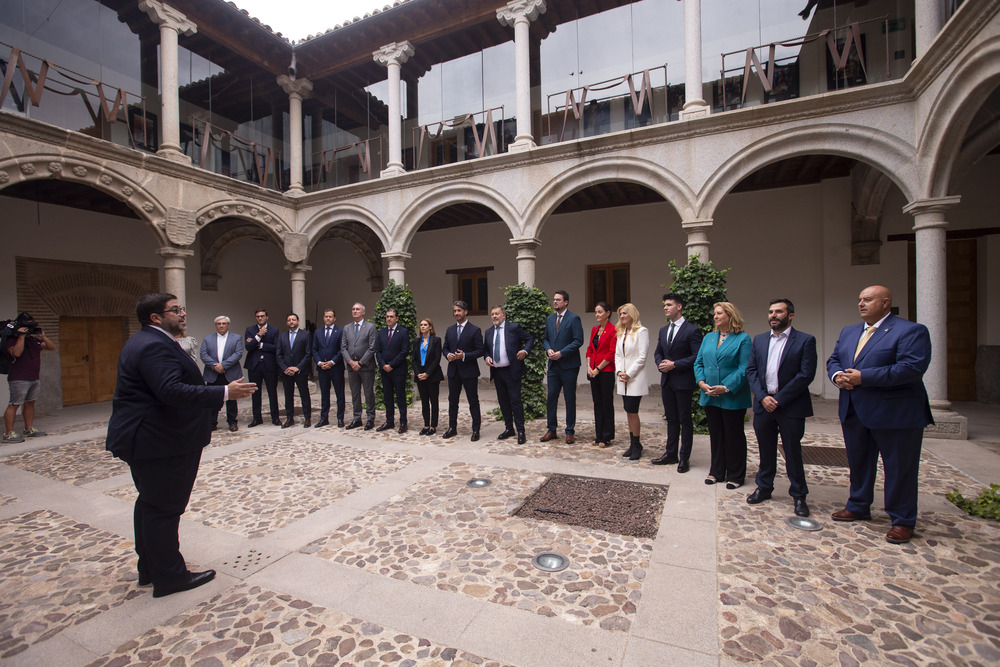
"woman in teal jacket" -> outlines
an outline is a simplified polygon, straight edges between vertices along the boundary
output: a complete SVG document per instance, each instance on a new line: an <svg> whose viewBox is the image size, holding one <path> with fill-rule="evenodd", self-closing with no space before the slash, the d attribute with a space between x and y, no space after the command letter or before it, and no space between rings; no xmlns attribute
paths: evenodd
<svg viewBox="0 0 1000 667"><path fill-rule="evenodd" d="M752 406L751 391L745 374L751 351L751 338L744 330L744 321L736 307L727 301L714 304L714 331L704 337L694 365L695 377L701 391L699 402L705 409L709 429L711 450L711 468L705 484L727 481L727 489L736 489L743 485L746 472L747 444L744 428L746 410Z"/></svg>

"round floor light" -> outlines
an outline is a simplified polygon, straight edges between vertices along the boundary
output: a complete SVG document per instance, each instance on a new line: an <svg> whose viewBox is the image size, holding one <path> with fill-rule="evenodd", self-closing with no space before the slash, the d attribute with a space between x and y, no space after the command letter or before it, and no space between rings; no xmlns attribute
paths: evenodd
<svg viewBox="0 0 1000 667"><path fill-rule="evenodd" d="M543 552L535 556L532 560L532 565L538 569L547 572L558 572L567 568L569 564L569 558L563 555L555 552Z"/></svg>
<svg viewBox="0 0 1000 667"><path fill-rule="evenodd" d="M472 478L467 481L467 486L474 488L483 488L487 487L491 485L491 480L486 478Z"/></svg>
<svg viewBox="0 0 1000 667"><path fill-rule="evenodd" d="M796 516L792 515L786 519L786 523L791 526L798 529L808 531L818 531L822 529L822 525L818 522L809 518Z"/></svg>

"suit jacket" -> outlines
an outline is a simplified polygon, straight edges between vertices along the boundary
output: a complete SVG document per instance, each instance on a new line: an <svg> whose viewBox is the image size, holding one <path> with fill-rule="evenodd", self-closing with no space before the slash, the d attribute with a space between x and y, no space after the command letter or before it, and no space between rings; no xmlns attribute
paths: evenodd
<svg viewBox="0 0 1000 667"><path fill-rule="evenodd" d="M325 362L332 361L334 365L328 370L332 372L339 370L342 375L345 364L341 352L343 329L333 324L328 342L326 338L325 325L318 326L312 336L312 356L315 362Z"/></svg>
<svg viewBox="0 0 1000 667"><path fill-rule="evenodd" d="M855 360L854 353L865 326L861 323L845 327L840 334L827 364L827 373L830 378L837 372L852 368L861 371L861 384L852 390L840 390L839 414L842 421L846 419L849 405L852 404L861 423L871 429L921 428L934 423L922 378L929 365L931 354L930 336L926 327L890 314L868 341Z"/></svg>
<svg viewBox="0 0 1000 667"><path fill-rule="evenodd" d="M778 411L790 417L803 419L813 415L812 402L808 387L815 377L817 366L816 340L813 336L791 328L783 349L778 367L778 389L774 396L779 405ZM747 378L754 397L753 408L755 413L767 412L760 401L768 395L766 378L771 332L758 334L753 340L747 371Z"/></svg>
<svg viewBox="0 0 1000 667"><path fill-rule="evenodd" d="M555 366L562 369L580 368L581 364L579 350L583 343L583 334L582 323L578 315L571 312L567 309L564 313L563 319L557 335L556 330L557 314L553 313L547 317L543 346L547 350L551 349L562 353L562 357L558 360L549 362L550 367Z"/></svg>
<svg viewBox="0 0 1000 667"><path fill-rule="evenodd" d="M407 374L407 365L406 361L410 346L410 341L407 329L397 324L391 340L389 340L388 334L389 328L385 327L379 330L376 339L376 358L379 369L384 373L382 366L389 364L393 369L389 375L398 376Z"/></svg>
<svg viewBox="0 0 1000 667"><path fill-rule="evenodd" d="M696 359L694 369L696 382L704 381L711 386L724 384L729 392L720 396L710 397L705 392L700 393L699 404L703 406L708 405L733 410L751 408L752 396L746 378L746 370L749 360L751 345L750 336L745 332L729 335L717 348L718 332L712 332L705 335Z"/></svg>
<svg viewBox="0 0 1000 667"><path fill-rule="evenodd" d="M279 332L277 328L269 325L267 331L258 343L256 337L260 327L251 324L246 330L244 337L244 347L247 353L243 368L250 370L257 370L259 365L263 363L263 371L277 371L276 349Z"/></svg>
<svg viewBox="0 0 1000 667"><path fill-rule="evenodd" d="M218 359L218 333L210 334L204 338L201 344L199 354L201 360L205 365L204 378L207 383L214 383L219 375L213 367L217 363L221 362L224 368L224 373L226 381L233 381L241 377L240 361L244 350L242 339L231 331L226 340L223 360Z"/></svg>
<svg viewBox="0 0 1000 667"><path fill-rule="evenodd" d="M224 403L225 388L221 386L207 386L198 365L166 334L145 324L141 329L126 342L119 356L117 382L105 448L115 456L126 461L172 457L200 450L209 443L212 419Z"/></svg>
<svg viewBox="0 0 1000 667"><path fill-rule="evenodd" d="M521 378L525 371L524 361L517 358L517 354L521 349L530 354L535 339L516 322L504 321L505 336L503 342L514 378ZM484 357L493 357L494 341L496 326L492 326L486 330L484 338ZM493 366L490 370L491 380L494 373Z"/></svg>
<svg viewBox="0 0 1000 667"><path fill-rule="evenodd" d="M283 371L290 367L297 367L302 374L308 374L310 370L311 358L311 338L308 331L298 329L295 337L294 346L290 346L290 331L281 332L278 338L277 357L279 368Z"/></svg>
<svg viewBox="0 0 1000 667"><path fill-rule="evenodd" d="M421 364L420 348L421 344L421 338L416 338L413 343L412 354L414 374L414 382L420 382L416 376L421 373L429 373L426 382L439 382L443 381L443 374L440 366L440 362L442 354L442 342L439 336L429 336L426 364Z"/></svg>
<svg viewBox="0 0 1000 667"><path fill-rule="evenodd" d="M600 326L596 325L592 328L586 354L590 368L596 368L604 361L608 362L600 372L615 372L615 365L614 361L616 341L616 331L614 326L609 321L605 325L596 348L593 343L593 338L597 333Z"/></svg>
<svg viewBox="0 0 1000 667"><path fill-rule="evenodd" d="M659 332L657 345L654 352L654 360L657 366L664 360L674 361L675 366L673 370L666 373L660 373L660 387L667 385L674 390L694 390L697 386L694 371L694 364L701 346L703 338L703 332L699 327L685 319L681 326L675 329L674 336L669 345L667 343L670 325L664 326Z"/></svg>
<svg viewBox="0 0 1000 667"><path fill-rule="evenodd" d="M629 380L626 384L616 378L616 391L618 395L629 396L643 396L648 394L649 383L646 379L645 367L649 346L649 333L647 327L638 327L631 336L621 335L616 338L615 355L615 367L620 372L624 372L629 375Z"/></svg>
<svg viewBox="0 0 1000 667"><path fill-rule="evenodd" d="M457 335L458 325L454 324L447 329L443 344L443 351L445 355L461 350L466 354L464 360L449 361L447 372L448 377L470 378L479 377L480 373L478 358L483 356L484 350L482 333L479 327L466 320L460 340Z"/></svg>
<svg viewBox="0 0 1000 667"><path fill-rule="evenodd" d="M341 345L341 351L345 364L351 360L359 362L363 370L374 371L376 362L375 353L375 346L377 334L375 324L362 320L359 335L355 336L355 325L353 321L344 327Z"/></svg>

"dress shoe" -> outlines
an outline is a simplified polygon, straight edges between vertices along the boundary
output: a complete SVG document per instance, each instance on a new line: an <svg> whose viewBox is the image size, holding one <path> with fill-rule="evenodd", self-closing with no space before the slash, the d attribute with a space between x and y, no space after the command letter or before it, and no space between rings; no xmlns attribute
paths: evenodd
<svg viewBox="0 0 1000 667"><path fill-rule="evenodd" d="M475 442L479 440L480 438L480 433L477 429L476 431L473 431L471 437L470 436L470 441Z"/></svg>
<svg viewBox="0 0 1000 667"><path fill-rule="evenodd" d="M526 436L524 432L519 432L517 435L517 443L518 445L522 445L526 443Z"/></svg>
<svg viewBox="0 0 1000 667"><path fill-rule="evenodd" d="M345 423L343 419L338 419L337 421L337 425L339 428L343 428L345 427Z"/></svg>
<svg viewBox="0 0 1000 667"><path fill-rule="evenodd" d="M216 431L218 430L218 426L217 424L213 424L210 430L212 431Z"/></svg>
<svg viewBox="0 0 1000 667"><path fill-rule="evenodd" d="M228 429L230 432L234 432L238 431L238 425L234 423L235 424L230 424L228 425Z"/></svg>
<svg viewBox="0 0 1000 667"><path fill-rule="evenodd" d="M683 458L679 460L677 467L677 473L687 473L690 469L689 459Z"/></svg>
<svg viewBox="0 0 1000 667"><path fill-rule="evenodd" d="M295 424L294 420L290 419L288 419L283 423L281 424L281 428L284 429L288 428L294 425Z"/></svg>
<svg viewBox="0 0 1000 667"><path fill-rule="evenodd" d="M365 423L364 430L368 431L374 429L374 420L370 420Z"/></svg>
<svg viewBox="0 0 1000 667"><path fill-rule="evenodd" d="M402 422L399 427L398 432L399 434L403 434L407 432L408 430L408 426L406 422Z"/></svg>
<svg viewBox="0 0 1000 667"><path fill-rule="evenodd" d="M311 427L311 422L310 418L306 418L303 423L303 426L307 428Z"/></svg>
<svg viewBox="0 0 1000 667"><path fill-rule="evenodd" d="M717 479L714 476L710 475L705 478L704 483L707 485L713 485L717 483Z"/></svg>
<svg viewBox="0 0 1000 667"><path fill-rule="evenodd" d="M835 521L843 522L864 521L872 520L870 513L862 514L854 513L844 509L832 513L831 518Z"/></svg>
<svg viewBox="0 0 1000 667"><path fill-rule="evenodd" d="M544 434L540 439L541 442L547 442L557 438L557 433L549 431Z"/></svg>
<svg viewBox="0 0 1000 667"><path fill-rule="evenodd" d="M137 585L141 587L148 586L152 584L152 580L149 574L143 573L139 573L138 578Z"/></svg>
<svg viewBox="0 0 1000 667"><path fill-rule="evenodd" d="M650 464L657 465L661 465L676 464L680 462L676 455L670 455L666 454L652 460Z"/></svg>
<svg viewBox="0 0 1000 667"><path fill-rule="evenodd" d="M801 517L807 517L810 515L810 511L806 501L805 497L796 497L794 500L794 515Z"/></svg>
<svg viewBox="0 0 1000 667"><path fill-rule="evenodd" d="M749 504L757 504L770 499L772 495L772 491L766 491L758 487L747 497L746 502Z"/></svg>
<svg viewBox="0 0 1000 667"><path fill-rule="evenodd" d="M909 542L912 536L914 531L913 527L898 525L893 525L886 535L885 538L887 542L894 544L903 544Z"/></svg>
<svg viewBox="0 0 1000 667"><path fill-rule="evenodd" d="M281 421L278 419L272 419L272 425L279 426L281 426Z"/></svg>
<svg viewBox="0 0 1000 667"><path fill-rule="evenodd" d="M430 430L429 427L424 427L419 431L418 435L422 436L426 436Z"/></svg>
<svg viewBox="0 0 1000 667"><path fill-rule="evenodd" d="M263 424L263 422L264 421L255 419L248 424L248 428L253 428L255 427Z"/></svg>
<svg viewBox="0 0 1000 667"><path fill-rule="evenodd" d="M346 430L354 429L362 426L362 422L359 420L353 420L347 427L346 425Z"/></svg>
<svg viewBox="0 0 1000 667"><path fill-rule="evenodd" d="M431 427L427 429L427 431L426 435L430 436L436 434L436 429L435 427Z"/></svg>
<svg viewBox="0 0 1000 667"><path fill-rule="evenodd" d="M182 579L170 584L154 585L152 597L157 598L166 596L175 593L190 590L198 587L209 582L215 577L216 573L213 569L202 572L188 572Z"/></svg>
<svg viewBox="0 0 1000 667"><path fill-rule="evenodd" d="M325 419L322 419L316 423L314 427L314 428L318 428L322 427L329 426L329 421Z"/></svg>
<svg viewBox="0 0 1000 667"><path fill-rule="evenodd" d="M501 440L509 438L515 435L515 431L507 427L502 433L497 436L497 440Z"/></svg>
<svg viewBox="0 0 1000 667"><path fill-rule="evenodd" d="M395 424L392 422L386 422L374 430L378 432L382 432L390 429L395 428Z"/></svg>
<svg viewBox="0 0 1000 667"><path fill-rule="evenodd" d="M443 438L452 438L457 436L457 430L454 428L448 428L442 435Z"/></svg>
<svg viewBox="0 0 1000 667"><path fill-rule="evenodd" d="M565 442L568 444L574 444L575 440L575 438L573 434L567 434L565 438Z"/></svg>
<svg viewBox="0 0 1000 667"><path fill-rule="evenodd" d="M741 487L743 484L743 482L740 482L730 481L726 483L726 488L729 490L734 490Z"/></svg>

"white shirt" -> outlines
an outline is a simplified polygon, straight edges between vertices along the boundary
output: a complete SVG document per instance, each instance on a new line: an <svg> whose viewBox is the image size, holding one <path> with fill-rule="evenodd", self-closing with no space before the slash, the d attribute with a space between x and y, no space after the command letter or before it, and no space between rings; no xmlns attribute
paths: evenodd
<svg viewBox="0 0 1000 667"><path fill-rule="evenodd" d="M769 339L769 346L765 379L767 392L772 395L776 394L779 388L778 377L778 369L783 351L793 327L789 326L783 331L779 333L771 332Z"/></svg>
<svg viewBox="0 0 1000 667"><path fill-rule="evenodd" d="M217 334L217 358L221 364L224 357L225 344L229 335L227 331L227 334Z"/></svg>

